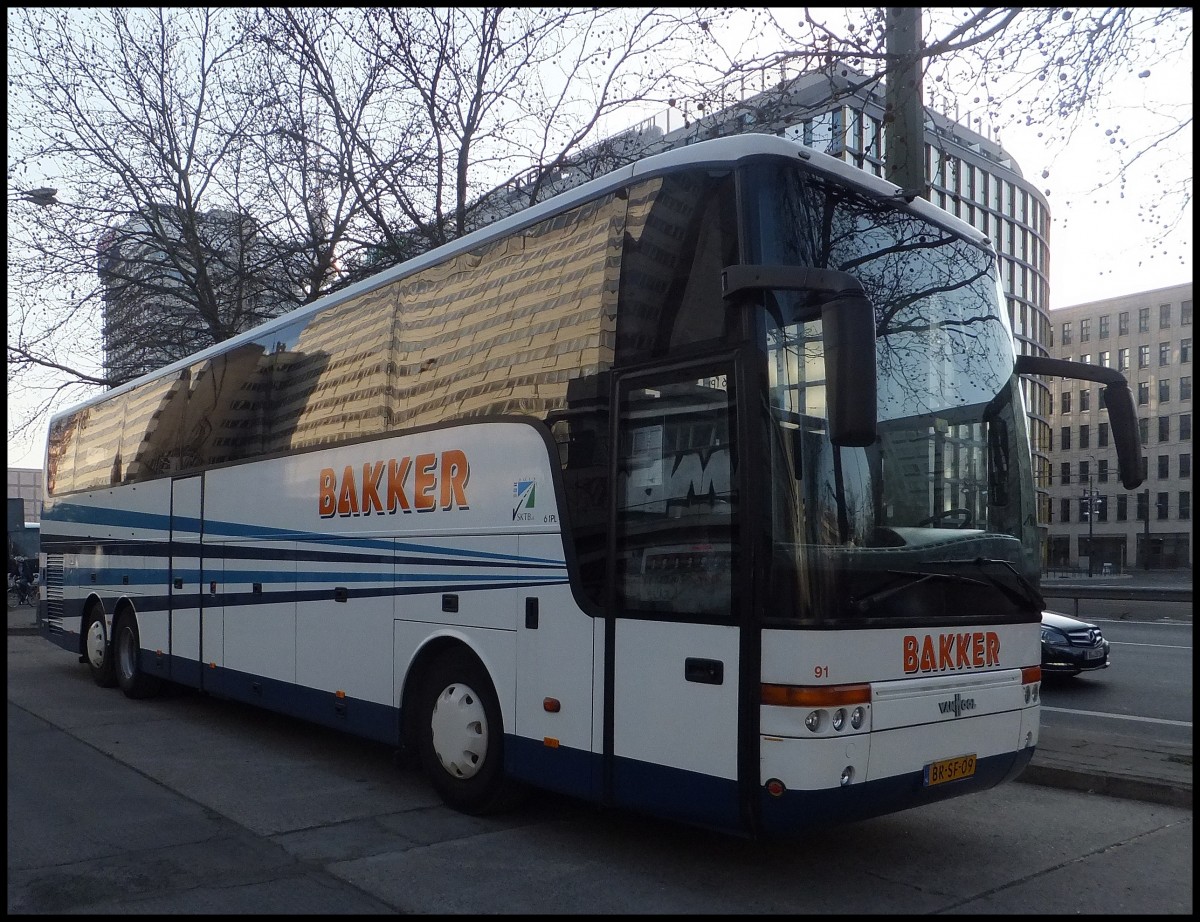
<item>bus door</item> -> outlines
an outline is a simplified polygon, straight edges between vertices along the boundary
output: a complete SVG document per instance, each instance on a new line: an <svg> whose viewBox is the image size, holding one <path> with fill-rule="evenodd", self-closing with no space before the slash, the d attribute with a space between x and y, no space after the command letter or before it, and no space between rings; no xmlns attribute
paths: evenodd
<svg viewBox="0 0 1200 922"><path fill-rule="evenodd" d="M203 596L201 581L202 497L202 476L193 476L173 480L171 494L170 563L169 574L171 678L175 681L195 687L200 687L202 674L200 655L201 634L200 615Z"/></svg>
<svg viewBox="0 0 1200 922"><path fill-rule="evenodd" d="M615 430L614 513L606 636L606 785L611 802L694 819L702 804L713 824L738 825L739 686L742 609L749 594L739 589L739 573L743 566L736 533L741 526L733 361L727 360L626 375L617 382L618 411Z"/></svg>

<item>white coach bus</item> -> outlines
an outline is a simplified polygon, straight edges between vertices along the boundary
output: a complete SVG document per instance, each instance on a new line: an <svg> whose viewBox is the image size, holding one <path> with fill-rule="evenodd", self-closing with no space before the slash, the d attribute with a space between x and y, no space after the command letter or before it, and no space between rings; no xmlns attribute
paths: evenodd
<svg viewBox="0 0 1200 922"><path fill-rule="evenodd" d="M1110 369L1016 354L991 244L968 225L866 173L780 137L747 135L694 144L635 163L55 416L49 430L42 540L46 590L39 615L45 637L86 661L96 682L144 698L168 681L384 741L416 755L445 803L467 812L495 811L533 787L751 836L783 836L988 788L1019 774L1038 745L1040 566L1035 494L1020 374L1049 374L1103 381L1125 486L1140 482L1136 419L1125 378Z"/></svg>

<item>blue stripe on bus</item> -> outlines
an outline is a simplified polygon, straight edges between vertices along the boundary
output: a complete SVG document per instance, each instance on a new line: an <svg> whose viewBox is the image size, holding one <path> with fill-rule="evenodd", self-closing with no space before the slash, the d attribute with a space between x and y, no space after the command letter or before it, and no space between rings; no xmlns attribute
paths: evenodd
<svg viewBox="0 0 1200 922"><path fill-rule="evenodd" d="M208 593L200 592L178 592L168 595L161 594L129 595L140 615L146 615L196 609L238 608L312 602L334 603L331 585L326 588L255 592L249 591ZM432 585L362 587L347 590L347 600L442 594L450 592L470 592L486 590L520 589L561 585L569 585L566 577L501 581L483 584L451 580ZM63 599L63 616L78 617L82 612L85 599Z"/></svg>
<svg viewBox="0 0 1200 922"><path fill-rule="evenodd" d="M522 558L517 555L460 548L454 549L398 541L390 538L354 538L327 535L319 532L302 531L204 519L203 524L205 539L219 536L253 538L264 540L291 540L321 543L332 543L351 548L363 548L500 561L519 560L561 565L561 561L539 557ZM120 509L106 509L70 503L57 503L44 518L43 528L51 532L55 521L167 532L171 532L172 518L168 515ZM202 522L198 518L175 516L175 531L199 534Z"/></svg>
<svg viewBox="0 0 1200 922"><path fill-rule="evenodd" d="M487 567L511 569L564 569L566 561L514 556L506 560L459 559L441 556L431 558L404 554L366 553L309 546L297 548L258 545L202 544L191 542L147 541L134 538L78 538L70 540L46 536L42 541L43 549L49 553L86 555L103 553L110 567L118 566L123 558L148 557L166 560L173 556L177 558L202 558L206 561L235 560L282 560L300 562L323 562L386 566Z"/></svg>

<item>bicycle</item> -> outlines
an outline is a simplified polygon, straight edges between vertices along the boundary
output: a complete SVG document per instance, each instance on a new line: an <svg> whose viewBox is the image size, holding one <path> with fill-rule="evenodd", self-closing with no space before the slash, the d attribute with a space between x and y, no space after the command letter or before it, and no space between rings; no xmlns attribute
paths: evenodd
<svg viewBox="0 0 1200 922"><path fill-rule="evenodd" d="M17 607L23 605L37 605L40 598L40 585L36 580L23 587L10 576L8 584L7 599L7 604L9 608Z"/></svg>

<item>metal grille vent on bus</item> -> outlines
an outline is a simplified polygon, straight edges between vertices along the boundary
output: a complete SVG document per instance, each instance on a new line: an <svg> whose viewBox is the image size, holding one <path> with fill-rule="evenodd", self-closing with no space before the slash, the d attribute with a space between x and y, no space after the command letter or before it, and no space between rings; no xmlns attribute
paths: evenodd
<svg viewBox="0 0 1200 922"><path fill-rule="evenodd" d="M64 556L60 554L48 554L46 559L44 595L47 605L47 615L55 617L61 617L63 612L64 562Z"/></svg>

